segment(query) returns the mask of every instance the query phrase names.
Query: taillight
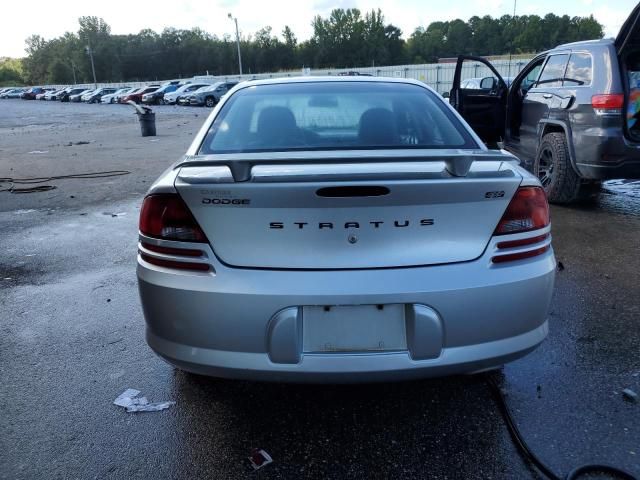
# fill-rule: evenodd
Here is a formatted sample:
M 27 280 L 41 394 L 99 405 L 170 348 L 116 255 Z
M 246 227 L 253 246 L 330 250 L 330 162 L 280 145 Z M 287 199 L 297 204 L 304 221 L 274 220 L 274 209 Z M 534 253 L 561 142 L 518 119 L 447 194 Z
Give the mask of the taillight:
M 537 230 L 548 226 L 550 222 L 549 209 L 548 203 L 543 189 L 539 187 L 521 187 L 516 192 L 508 206 L 493 235 L 514 234 Z M 511 240 L 501 241 L 496 244 L 496 255 L 492 257 L 492 263 L 502 263 L 525 259 L 540 255 L 550 250 L 549 233 L 544 234 Z
M 546 252 L 550 249 L 550 245 L 545 245 L 545 246 L 531 250 L 528 250 L 511 254 L 498 255 L 493 257 L 492 260 L 493 263 L 502 263 L 525 259 L 537 256 L 542 254 Z
M 183 270 L 200 271 L 205 272 L 210 270 L 209 264 L 203 263 L 185 262 L 153 257 L 147 254 L 141 253 L 141 258 L 145 261 L 151 264 L 167 268 L 179 270 Z
M 494 233 L 496 235 L 501 235 L 519 233 L 540 229 L 549 225 L 550 221 L 549 208 L 545 193 L 543 189 L 539 187 L 521 187 L 516 192 L 501 219 Z
M 150 237 L 166 240 L 196 242 L 207 242 L 206 237 L 182 199 L 176 194 L 159 194 L 147 196 L 144 200 L 140 215 L 139 228 L 141 233 Z
M 175 255 L 193 257 L 200 257 L 204 255 L 204 252 L 201 250 L 192 249 L 178 248 L 167 247 L 150 244 L 146 242 L 141 242 L 141 246 L 150 251 L 157 253 L 169 255 Z
M 616 115 L 621 114 L 624 103 L 624 94 L 599 94 L 592 96 L 591 101 L 592 106 L 597 114 L 602 115 Z
M 549 233 L 545 233 L 545 234 L 533 237 L 526 238 L 517 240 L 498 242 L 496 246 L 497 249 L 505 249 L 521 247 L 538 243 L 543 241 L 550 237 Z

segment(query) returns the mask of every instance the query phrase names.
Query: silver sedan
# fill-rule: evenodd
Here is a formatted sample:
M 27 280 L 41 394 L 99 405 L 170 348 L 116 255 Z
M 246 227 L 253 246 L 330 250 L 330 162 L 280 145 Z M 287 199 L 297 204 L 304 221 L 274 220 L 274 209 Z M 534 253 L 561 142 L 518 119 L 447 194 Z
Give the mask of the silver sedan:
M 507 152 L 488 150 L 463 120 L 436 92 L 416 80 L 362 77 L 317 78 L 308 77 L 247 82 L 236 86 L 214 109 L 184 157 L 162 174 L 149 191 L 142 206 L 139 231 L 138 280 L 150 347 L 170 363 L 187 371 L 214 376 L 279 381 L 322 382 L 383 381 L 485 371 L 519 358 L 536 348 L 548 334 L 547 312 L 554 286 L 555 266 L 547 201 L 538 179 L 519 166 L 518 160 Z

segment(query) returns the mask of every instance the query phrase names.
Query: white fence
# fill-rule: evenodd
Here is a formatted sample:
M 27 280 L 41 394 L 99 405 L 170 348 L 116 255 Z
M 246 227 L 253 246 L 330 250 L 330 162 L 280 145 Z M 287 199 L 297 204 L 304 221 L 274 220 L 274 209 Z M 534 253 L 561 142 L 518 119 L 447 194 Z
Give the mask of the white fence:
M 427 64 L 371 67 L 336 69 L 308 69 L 305 73 L 309 75 L 320 76 L 337 75 L 342 72 L 353 71 L 370 74 L 374 76 L 410 78 L 422 81 L 440 93 L 448 92 L 452 85 L 456 63 L 437 63 L 435 64 Z M 192 77 L 195 80 L 215 82 L 215 81 L 265 79 L 271 78 L 294 77 L 302 75 L 302 71 L 283 72 L 255 74 L 216 76 L 204 75 Z M 502 77 L 514 77 L 530 60 L 519 58 L 511 60 L 496 60 L 491 62 Z M 491 71 L 484 65 L 478 62 L 464 62 L 462 74 L 462 79 L 492 76 Z M 98 86 L 117 86 L 138 87 L 149 84 L 158 84 L 167 81 L 141 82 L 99 83 Z M 88 84 L 80 84 L 79 86 L 93 87 L 93 83 Z M 64 87 L 61 85 L 50 85 L 54 87 Z

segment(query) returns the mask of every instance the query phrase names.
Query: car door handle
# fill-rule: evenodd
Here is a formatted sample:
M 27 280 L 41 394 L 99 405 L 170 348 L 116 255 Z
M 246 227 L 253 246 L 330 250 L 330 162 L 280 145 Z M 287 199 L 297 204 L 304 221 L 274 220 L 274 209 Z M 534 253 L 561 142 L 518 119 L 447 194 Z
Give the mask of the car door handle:
M 543 98 L 548 99 L 552 98 L 553 96 L 552 94 L 546 93 L 544 95 L 543 93 Z

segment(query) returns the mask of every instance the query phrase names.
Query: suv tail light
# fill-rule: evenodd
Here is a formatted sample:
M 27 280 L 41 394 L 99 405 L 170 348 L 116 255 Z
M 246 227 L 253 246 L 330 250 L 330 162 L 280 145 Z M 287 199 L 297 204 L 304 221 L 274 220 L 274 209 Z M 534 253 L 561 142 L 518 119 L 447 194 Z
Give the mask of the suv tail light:
M 591 101 L 592 106 L 598 115 L 618 115 L 622 113 L 622 109 L 624 105 L 624 94 L 599 94 L 597 95 L 593 95 Z
M 521 233 L 538 230 L 548 226 L 550 222 L 549 206 L 543 189 L 539 187 L 521 187 L 516 192 L 495 230 L 494 235 L 501 235 Z M 499 242 L 496 247 L 500 254 L 492 257 L 492 263 L 501 263 L 530 258 L 544 253 L 549 250 L 550 246 L 548 242 L 549 232 L 541 235 L 536 235 L 526 238 Z M 530 246 L 535 248 L 526 249 Z
M 147 196 L 144 200 L 140 215 L 139 228 L 141 233 L 147 236 L 164 240 L 195 242 L 207 242 L 206 236 L 199 226 L 183 200 L 176 194 L 158 194 Z

